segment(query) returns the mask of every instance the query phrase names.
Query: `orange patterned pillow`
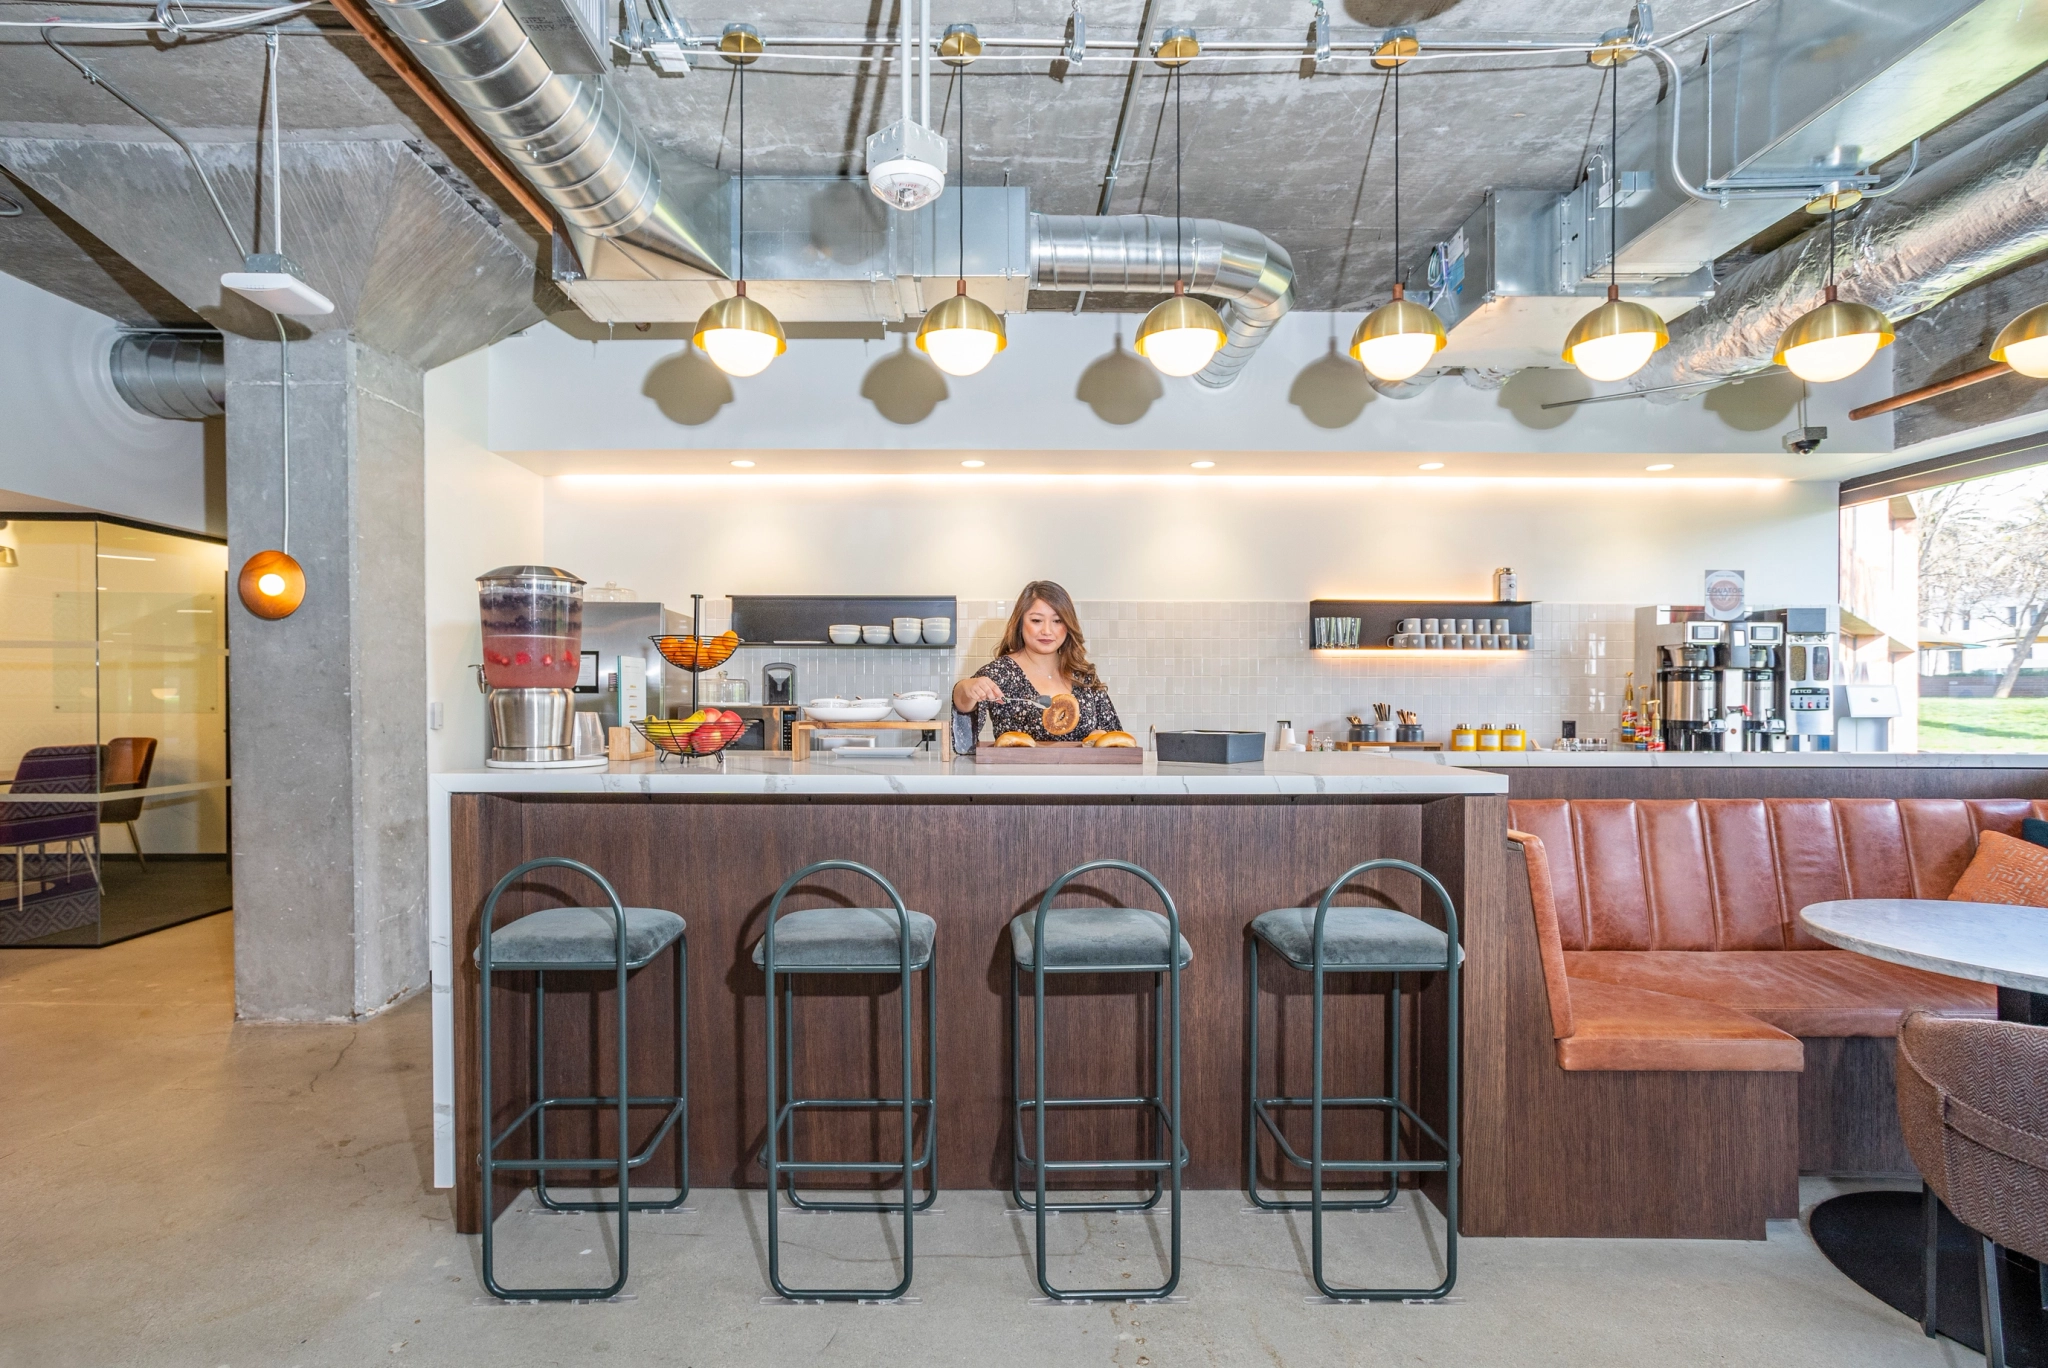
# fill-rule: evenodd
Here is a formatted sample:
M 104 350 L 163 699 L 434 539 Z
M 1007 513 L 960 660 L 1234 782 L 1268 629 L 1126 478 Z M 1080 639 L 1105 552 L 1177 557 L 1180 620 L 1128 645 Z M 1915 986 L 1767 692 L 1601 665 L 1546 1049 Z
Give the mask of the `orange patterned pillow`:
M 2048 907 L 2048 850 L 1997 832 L 1984 832 L 1975 857 L 1949 896 L 1949 900 Z

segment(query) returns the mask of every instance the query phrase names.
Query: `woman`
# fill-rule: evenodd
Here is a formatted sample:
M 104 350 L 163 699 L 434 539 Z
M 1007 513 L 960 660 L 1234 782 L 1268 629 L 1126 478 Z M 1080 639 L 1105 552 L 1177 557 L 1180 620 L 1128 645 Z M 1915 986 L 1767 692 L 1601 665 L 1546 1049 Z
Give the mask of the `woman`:
M 997 736 L 1014 730 L 1040 741 L 1082 740 L 1095 731 L 1122 731 L 1115 707 L 1087 655 L 1073 600 L 1060 584 L 1035 580 L 1021 589 L 999 645 L 997 657 L 953 689 L 955 751 L 972 751 L 978 732 L 978 711 L 986 709 Z M 1057 734 L 1046 732 L 1042 718 L 1048 697 L 1066 692 L 1079 703 L 1080 720 L 1072 730 Z

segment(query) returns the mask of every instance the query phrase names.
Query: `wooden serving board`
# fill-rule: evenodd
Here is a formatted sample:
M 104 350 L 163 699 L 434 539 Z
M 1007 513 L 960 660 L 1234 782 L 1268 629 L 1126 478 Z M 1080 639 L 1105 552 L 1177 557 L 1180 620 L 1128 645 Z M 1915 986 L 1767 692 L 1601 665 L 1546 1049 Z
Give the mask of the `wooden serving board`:
M 998 747 L 992 742 L 983 742 L 974 750 L 973 759 L 976 764 L 1000 765 L 1043 764 L 1143 766 L 1146 752 L 1138 747 L 1089 747 L 1077 742 L 1040 743 L 1032 747 Z

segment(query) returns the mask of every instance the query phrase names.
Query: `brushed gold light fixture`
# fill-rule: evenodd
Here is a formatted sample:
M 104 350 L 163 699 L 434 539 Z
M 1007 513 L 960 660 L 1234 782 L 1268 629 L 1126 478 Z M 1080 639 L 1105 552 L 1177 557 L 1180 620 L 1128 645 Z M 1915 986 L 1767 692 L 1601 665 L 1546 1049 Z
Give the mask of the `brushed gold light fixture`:
M 1154 52 L 1155 61 L 1159 66 L 1172 70 L 1182 67 L 1200 55 L 1201 47 L 1195 30 L 1191 27 L 1173 26 L 1162 31 L 1160 40 Z
M 1399 69 L 1420 52 L 1419 40 L 1414 27 L 1402 26 L 1387 30 L 1373 52 L 1370 63 L 1375 67 L 1384 70 Z
M 237 579 L 237 593 L 245 608 L 255 616 L 269 620 L 277 620 L 289 616 L 301 606 L 306 592 L 305 574 L 299 562 L 281 550 L 268 549 L 255 553 L 244 564 Z
M 1633 56 L 1632 37 L 1625 29 L 1603 36 L 1602 46 L 1589 55 L 1589 63 L 1609 68 L 1605 76 L 1610 85 L 1610 139 L 1608 157 L 1610 228 L 1608 245 L 1610 280 L 1604 301 L 1575 324 L 1565 342 L 1561 357 L 1590 379 L 1603 382 L 1618 381 L 1636 373 L 1670 339 L 1662 318 L 1645 305 L 1620 299 L 1618 284 L 1619 233 L 1618 217 L 1621 195 L 1621 173 L 1617 164 L 1619 67 Z M 1604 51 L 1609 60 L 1599 60 Z
M 965 69 L 958 72 L 960 101 L 960 175 L 955 197 L 958 210 L 958 275 L 955 295 L 927 312 L 916 336 L 916 345 L 946 374 L 965 377 L 979 372 L 1008 344 L 1002 316 L 968 294 L 965 277 L 965 222 L 968 136 L 966 103 L 967 85 Z
M 1394 63 L 1386 78 L 1392 86 L 1393 115 L 1394 211 L 1393 256 L 1395 276 L 1390 301 L 1366 316 L 1355 329 L 1348 352 L 1379 380 L 1390 382 L 1406 381 L 1418 373 L 1448 342 L 1441 319 L 1429 308 L 1406 300 L 1404 283 L 1400 280 L 1400 110 L 1399 91 L 1400 63 Z
M 741 378 L 757 375 L 788 348 L 785 333 L 772 311 L 748 297 L 745 267 L 745 68 L 760 52 L 760 38 L 744 25 L 729 26 L 721 40 L 721 53 L 736 66 L 738 121 L 738 205 L 736 231 L 736 294 L 713 303 L 700 317 L 692 339 L 722 372 Z M 752 34 L 752 48 L 745 46 L 748 34 Z
M 1804 381 L 1821 384 L 1842 379 L 1859 371 L 1879 350 L 1893 341 L 1893 329 L 1883 313 L 1865 304 L 1838 299 L 1835 281 L 1834 213 L 1828 213 L 1827 274 L 1823 303 L 1797 319 L 1782 335 L 1774 359 Z
M 730 64 L 741 67 L 752 64 L 764 53 L 765 44 L 758 30 L 750 24 L 734 23 L 726 26 L 722 32 L 718 46 L 720 56 Z
M 949 26 L 944 30 L 937 51 L 940 60 L 950 66 L 963 67 L 978 59 L 983 53 L 983 45 L 973 24 L 957 23 Z
M 2002 362 L 2019 374 L 2033 378 L 2048 378 L 2048 303 L 2034 307 L 2017 316 L 1999 332 L 1989 355 L 1993 362 Z
M 1228 339 L 1221 317 L 1211 306 L 1187 294 L 1182 233 L 1182 136 L 1181 71 L 1176 64 L 1168 69 L 1175 111 L 1175 211 L 1176 249 L 1174 293 L 1148 313 L 1134 336 L 1133 348 L 1165 375 L 1179 377 L 1192 376 L 1204 368 Z

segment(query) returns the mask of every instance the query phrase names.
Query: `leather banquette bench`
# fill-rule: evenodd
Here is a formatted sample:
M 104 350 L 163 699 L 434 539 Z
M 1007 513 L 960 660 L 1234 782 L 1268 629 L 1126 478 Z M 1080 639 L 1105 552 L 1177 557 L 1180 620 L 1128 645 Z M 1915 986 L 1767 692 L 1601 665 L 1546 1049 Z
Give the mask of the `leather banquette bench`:
M 1995 989 L 1830 948 L 1800 927 L 1798 910 L 1816 902 L 1849 898 L 1945 898 L 1973 857 L 1981 830 L 2019 834 L 2024 818 L 2048 816 L 2048 801 L 1923 799 L 1556 800 L 1509 802 L 1510 898 L 1527 902 L 1521 971 L 1509 973 L 1510 1181 L 1524 1192 L 1503 1234 L 1762 1238 L 1764 1220 L 1797 1216 L 1799 1172 L 1866 1174 L 1912 1171 L 1896 1121 L 1891 1053 L 1899 1020 L 1908 1010 L 1995 1017 Z

